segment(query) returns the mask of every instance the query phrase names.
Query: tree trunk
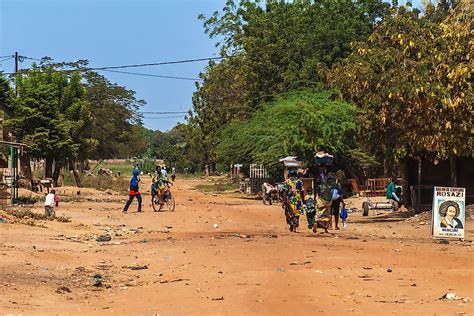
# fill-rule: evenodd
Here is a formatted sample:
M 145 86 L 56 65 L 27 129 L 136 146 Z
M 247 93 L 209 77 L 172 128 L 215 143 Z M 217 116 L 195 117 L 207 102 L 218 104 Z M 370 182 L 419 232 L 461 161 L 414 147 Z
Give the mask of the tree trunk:
M 69 168 L 72 169 L 74 175 L 76 186 L 80 187 L 81 181 L 78 173 L 76 168 L 75 167 L 75 163 L 73 159 L 69 159 Z
M 450 172 L 451 182 L 451 186 L 457 187 L 457 170 L 456 161 L 456 157 L 452 156 L 449 158 L 450 164 Z
M 23 153 L 20 157 L 20 164 L 21 172 L 20 172 L 24 177 L 28 179 L 31 186 L 32 188 L 33 182 L 33 178 L 30 160 L 30 157 L 27 153 Z
M 410 185 L 409 180 L 408 159 L 404 158 L 400 160 L 399 164 L 402 180 L 402 190 L 404 203 L 407 208 L 412 206 L 411 196 L 411 192 L 409 186 Z
M 389 160 L 386 158 L 384 158 L 383 161 L 383 171 L 384 177 L 389 177 L 392 176 L 388 173 L 390 173 L 389 163 Z
M 79 165 L 79 170 L 80 172 L 84 172 L 86 163 L 85 160 L 80 160 Z
M 46 157 L 45 162 L 45 178 L 52 178 L 53 174 L 53 158 L 51 157 Z
M 54 172 L 52 177 L 55 186 L 58 186 L 58 181 L 61 169 L 63 165 L 63 162 L 61 161 L 56 161 L 55 164 Z

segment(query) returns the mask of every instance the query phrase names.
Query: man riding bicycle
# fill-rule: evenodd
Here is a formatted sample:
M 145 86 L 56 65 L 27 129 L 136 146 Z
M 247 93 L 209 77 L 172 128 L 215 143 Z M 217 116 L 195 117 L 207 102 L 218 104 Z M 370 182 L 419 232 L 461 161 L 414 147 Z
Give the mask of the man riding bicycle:
M 168 181 L 167 174 L 168 173 L 162 172 L 162 167 L 158 166 L 156 168 L 156 172 L 152 178 L 152 184 L 151 191 L 152 199 L 152 203 L 155 196 L 158 196 L 161 205 L 163 205 L 165 201 L 163 192 L 167 185 L 172 184 L 169 180 Z

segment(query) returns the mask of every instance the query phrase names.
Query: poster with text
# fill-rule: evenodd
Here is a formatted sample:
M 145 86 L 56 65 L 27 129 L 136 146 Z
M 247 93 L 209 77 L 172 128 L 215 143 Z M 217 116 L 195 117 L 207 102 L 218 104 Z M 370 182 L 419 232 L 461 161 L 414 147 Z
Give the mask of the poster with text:
M 431 232 L 434 237 L 451 238 L 464 238 L 465 220 L 465 188 L 445 187 L 434 187 L 434 195 L 432 217 L 432 223 Z

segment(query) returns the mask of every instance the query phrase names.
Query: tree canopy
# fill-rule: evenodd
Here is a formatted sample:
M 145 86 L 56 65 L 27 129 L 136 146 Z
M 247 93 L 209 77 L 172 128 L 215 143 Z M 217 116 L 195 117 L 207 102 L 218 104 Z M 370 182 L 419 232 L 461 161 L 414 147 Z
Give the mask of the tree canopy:
M 395 9 L 365 42 L 360 42 L 355 45 L 353 53 L 340 65 L 335 66 L 330 76 L 332 83 L 341 89 L 345 99 L 357 105 L 363 110 L 359 121 L 362 128 L 362 142 L 379 155 L 397 158 L 422 155 L 444 158 L 463 155 L 472 156 L 474 152 L 473 133 L 473 89 L 472 85 L 473 61 L 473 45 L 470 25 L 473 19 L 473 6 L 460 4 L 453 8 L 442 6 L 438 7 L 428 6 L 425 15 L 421 16 L 417 12 L 405 7 Z
M 356 107 L 344 102 L 332 100 L 336 94 L 332 91 L 324 91 L 304 90 L 283 95 L 271 103 L 266 105 L 246 122 L 234 122 L 223 127 L 220 133 L 220 142 L 217 148 L 218 157 L 226 164 L 237 163 L 261 163 L 274 168 L 278 167 L 280 158 L 290 155 L 294 155 L 304 158 L 307 163 L 313 161 L 315 151 L 322 150 L 328 151 L 335 155 L 342 156 L 356 146 L 355 138 L 357 127 L 353 119 L 357 112 Z
M 215 161 L 216 131 L 229 122 L 248 119 L 264 103 L 270 101 L 278 94 L 307 87 L 318 86 L 324 78 L 325 71 L 331 67 L 334 63 L 343 59 L 351 52 L 350 42 L 357 40 L 365 40 L 378 22 L 388 11 L 389 5 L 380 0 L 300 1 L 289 2 L 283 1 L 251 1 L 243 0 L 237 4 L 233 1 L 228 1 L 223 9 L 207 18 L 203 16 L 205 30 L 212 37 L 218 38 L 222 56 L 227 58 L 219 63 L 211 62 L 202 76 L 204 82 L 199 84 L 193 98 L 193 115 L 190 121 L 193 126 L 202 133 L 203 137 L 197 140 L 196 147 L 206 148 L 206 154 L 202 159 L 208 163 Z
M 27 152 L 30 157 L 38 159 L 46 158 L 46 176 L 51 177 L 53 161 L 56 165 L 54 179 L 59 175 L 59 169 L 68 162 L 93 158 L 101 158 L 124 157 L 143 154 L 147 144 L 142 136 L 146 131 L 141 124 L 141 117 L 137 111 L 145 102 L 136 98 L 134 92 L 116 84 L 112 84 L 103 76 L 85 69 L 88 61 L 81 61 L 70 63 L 52 63 L 50 59 L 46 58 L 39 64 L 34 64 L 30 69 L 24 70 L 15 78 L 18 95 L 11 93 L 10 82 L 2 75 L 0 83 L 0 102 L 7 107 L 9 118 L 5 120 L 5 127 L 15 135 L 15 140 L 24 143 L 28 146 Z
M 86 129 L 91 122 L 92 118 L 86 96 L 86 91 L 81 82 L 80 76 L 76 73 L 71 74 L 56 71 L 52 66 L 41 67 L 34 65 L 27 77 L 18 76 L 16 83 L 19 96 L 13 98 L 12 103 L 15 116 L 5 121 L 7 128 L 11 129 L 17 140 L 27 145 L 30 156 L 36 158 L 47 158 L 49 163 L 54 159 L 60 160 L 68 158 L 77 158 L 82 153 L 92 152 L 97 144 L 97 140 L 85 136 Z M 47 175 L 52 176 L 50 164 L 47 168 Z

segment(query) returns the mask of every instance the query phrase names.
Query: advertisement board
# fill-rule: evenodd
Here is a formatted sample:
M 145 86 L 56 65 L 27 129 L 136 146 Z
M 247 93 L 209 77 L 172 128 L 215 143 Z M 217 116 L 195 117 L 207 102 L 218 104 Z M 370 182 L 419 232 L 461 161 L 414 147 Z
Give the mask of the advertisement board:
M 433 237 L 450 238 L 464 238 L 465 220 L 465 188 L 445 187 L 434 187 L 434 191 L 431 232 Z

